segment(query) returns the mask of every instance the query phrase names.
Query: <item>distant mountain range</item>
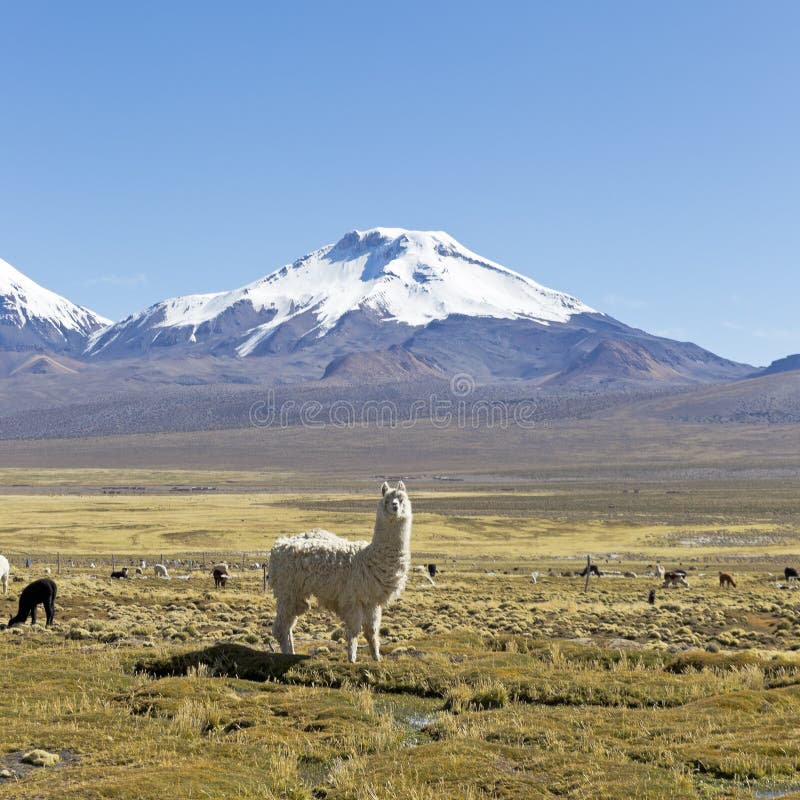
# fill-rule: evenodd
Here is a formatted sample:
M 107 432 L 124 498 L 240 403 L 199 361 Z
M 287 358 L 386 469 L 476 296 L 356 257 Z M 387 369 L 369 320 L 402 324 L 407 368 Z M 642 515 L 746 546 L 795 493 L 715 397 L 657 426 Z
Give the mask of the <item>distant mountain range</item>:
M 446 233 L 380 228 L 349 232 L 337 243 L 321 248 L 240 289 L 213 294 L 183 296 L 166 300 L 114 324 L 35 284 L 5 262 L 0 262 L 0 352 L 0 369 L 7 375 L 73 374 L 82 371 L 124 367 L 132 374 L 180 375 L 183 383 L 195 373 L 199 382 L 228 382 L 230 373 L 259 382 L 331 381 L 365 385 L 467 373 L 480 383 L 521 379 L 554 389 L 693 384 L 732 380 L 753 373 L 753 367 L 722 358 L 694 344 L 665 339 L 630 327 L 564 293 L 546 288 L 522 275 L 470 251 Z

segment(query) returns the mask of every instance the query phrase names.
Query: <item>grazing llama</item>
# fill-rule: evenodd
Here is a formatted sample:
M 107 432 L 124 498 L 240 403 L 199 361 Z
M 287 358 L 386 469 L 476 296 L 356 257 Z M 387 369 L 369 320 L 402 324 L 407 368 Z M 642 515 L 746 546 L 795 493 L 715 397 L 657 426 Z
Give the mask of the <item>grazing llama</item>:
M 729 587 L 736 587 L 736 583 L 731 575 L 727 573 L 719 572 L 719 579 L 720 587 L 726 588 Z
M 119 570 L 112 571 L 111 575 L 111 579 L 129 579 L 128 571 L 128 567 L 123 567 Z
M 225 588 L 229 577 L 227 563 L 223 562 L 214 566 L 212 572 L 215 588 Z
M 154 574 L 156 578 L 170 579 L 167 567 L 161 564 L 155 564 L 153 568 L 154 568 Z
M 402 480 L 394 490 L 385 482 L 381 489 L 382 497 L 378 505 L 372 542 L 348 541 L 324 530 L 316 529 L 291 537 L 279 539 L 272 548 L 269 565 L 269 582 L 276 599 L 276 615 L 272 630 L 284 654 L 294 654 L 293 629 L 299 615 L 310 609 L 310 597 L 315 596 L 321 606 L 334 612 L 345 622 L 349 662 L 356 662 L 358 632 L 363 629 L 372 656 L 376 661 L 380 660 L 379 632 L 383 607 L 402 593 L 406 583 L 410 562 L 410 540 L 412 524 L 412 508 Z
M 787 583 L 793 580 L 800 580 L 800 576 L 797 569 L 793 567 L 785 567 L 784 571 L 785 579 Z
M 19 598 L 19 609 L 17 614 L 9 619 L 8 626 L 10 628 L 16 625 L 23 624 L 30 615 L 32 625 L 36 624 L 36 605 L 44 605 L 46 616 L 46 627 L 51 626 L 54 619 L 57 588 L 56 584 L 52 579 L 43 578 L 32 582 L 21 591 Z
M 2 583 L 3 594 L 6 595 L 8 591 L 8 584 L 10 572 L 10 566 L 8 561 L 4 556 L 0 555 L 0 583 Z
M 685 578 L 685 574 L 681 571 L 678 570 L 674 571 L 666 571 L 664 577 L 664 588 L 676 588 L 680 586 L 687 588 L 689 588 L 689 584 Z

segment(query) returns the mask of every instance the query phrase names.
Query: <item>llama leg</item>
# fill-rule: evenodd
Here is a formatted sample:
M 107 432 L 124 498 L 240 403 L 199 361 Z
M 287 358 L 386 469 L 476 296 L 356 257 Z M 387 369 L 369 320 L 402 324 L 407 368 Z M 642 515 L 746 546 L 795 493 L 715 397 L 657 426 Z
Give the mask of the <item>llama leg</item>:
M 273 625 L 272 631 L 274 636 L 278 641 L 282 654 L 294 654 L 294 645 L 292 631 L 297 619 L 297 615 L 293 608 L 287 603 L 283 602 L 278 602 L 276 610 L 276 616 Z
M 343 618 L 345 623 L 346 631 L 348 659 L 351 663 L 355 663 L 357 650 L 358 636 L 363 624 L 363 611 L 359 608 L 350 610 Z
M 3 590 L 3 594 L 7 596 L 8 590 L 8 582 L 9 578 L 8 574 L 5 574 L 2 579 Z
M 377 661 L 381 661 L 380 651 L 379 632 L 382 613 L 382 609 L 379 605 L 375 607 L 367 610 L 365 614 L 363 630 L 373 659 Z
M 31 624 L 32 626 L 36 624 L 36 605 L 33 605 L 30 612 Z
M 299 615 L 294 615 L 291 619 L 288 628 L 288 639 L 290 651 L 291 655 L 295 653 L 295 642 L 293 634 L 294 629 Z
M 54 602 L 52 598 L 45 603 L 46 621 L 46 627 L 51 626 L 54 620 Z

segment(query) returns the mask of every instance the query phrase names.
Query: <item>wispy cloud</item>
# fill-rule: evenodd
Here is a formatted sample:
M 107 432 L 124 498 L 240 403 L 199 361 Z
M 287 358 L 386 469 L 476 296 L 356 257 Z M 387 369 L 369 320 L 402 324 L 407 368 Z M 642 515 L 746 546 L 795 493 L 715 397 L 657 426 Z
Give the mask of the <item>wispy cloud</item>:
M 120 288 L 132 288 L 149 285 L 149 278 L 143 273 L 136 273 L 128 276 L 112 274 L 110 274 L 87 279 L 87 285 L 102 285 Z
M 680 327 L 671 327 L 657 330 L 654 330 L 653 333 L 658 336 L 679 341 L 687 341 L 690 337 L 687 329 Z
M 629 310 L 636 310 L 645 308 L 648 305 L 640 299 L 628 297 L 615 293 L 605 293 L 601 299 L 604 307 L 609 308 L 615 308 Z
M 793 339 L 800 340 L 800 329 L 794 328 L 780 328 L 754 327 L 746 326 L 739 323 L 728 321 L 723 321 L 721 327 L 737 332 L 746 334 L 758 339 L 775 340 Z

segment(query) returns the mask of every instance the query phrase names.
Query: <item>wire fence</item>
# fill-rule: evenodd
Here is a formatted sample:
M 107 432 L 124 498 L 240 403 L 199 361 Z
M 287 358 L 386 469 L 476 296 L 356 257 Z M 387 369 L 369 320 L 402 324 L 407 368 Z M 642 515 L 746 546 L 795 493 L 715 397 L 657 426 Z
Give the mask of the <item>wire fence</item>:
M 2 552 L 10 563 L 12 573 L 22 569 L 33 574 L 69 575 L 89 572 L 99 576 L 110 577 L 111 573 L 127 568 L 130 577 L 138 574 L 159 576 L 154 566 L 161 565 L 175 577 L 197 574 L 210 574 L 216 565 L 225 564 L 230 572 L 255 574 L 262 573 L 263 587 L 266 592 L 268 556 L 267 551 L 191 551 L 176 553 L 156 553 L 148 552 L 126 553 L 85 553 L 81 554 L 39 551 L 6 551 Z

